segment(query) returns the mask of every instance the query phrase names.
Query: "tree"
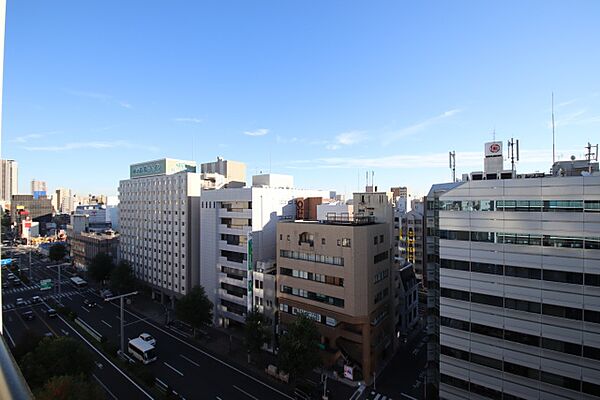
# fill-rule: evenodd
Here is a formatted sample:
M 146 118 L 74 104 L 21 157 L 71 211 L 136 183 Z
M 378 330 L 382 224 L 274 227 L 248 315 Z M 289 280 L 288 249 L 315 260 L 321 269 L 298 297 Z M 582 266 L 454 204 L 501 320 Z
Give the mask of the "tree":
M 13 351 L 13 355 L 15 360 L 19 361 L 24 356 L 28 353 L 36 349 L 36 348 L 42 340 L 43 336 L 37 334 L 29 330 L 27 330 L 21 337 Z
M 245 342 L 248 353 L 248 361 L 249 363 L 251 354 L 259 353 L 263 345 L 271 340 L 271 332 L 263 314 L 259 312 L 256 306 L 253 310 L 248 313 L 246 317 L 245 334 Z
M 97 282 L 101 282 L 109 279 L 111 273 L 115 267 L 112 257 L 106 253 L 102 252 L 96 255 L 91 261 L 88 267 L 88 274 L 90 278 Z
M 76 400 L 80 399 L 93 400 L 102 400 L 106 398 L 100 387 L 96 384 L 90 381 L 84 376 L 62 375 L 64 376 L 56 376 L 51 378 L 44 384 L 43 388 L 36 393 L 36 400 Z
M 201 286 L 195 286 L 191 291 L 176 302 L 175 307 L 175 312 L 178 319 L 188 323 L 195 329 L 200 327 L 205 324 L 210 324 L 212 321 L 212 315 L 213 305 L 206 295 L 204 288 Z
M 110 274 L 110 283 L 112 290 L 118 293 L 125 293 L 133 291 L 135 286 L 135 280 L 131 266 L 129 262 L 123 259 L 112 271 Z
M 87 348 L 77 340 L 67 337 L 59 337 L 54 339 L 50 338 L 46 338 L 42 340 L 35 350 L 25 355 L 21 361 L 21 368 L 24 376 L 31 387 L 41 387 L 50 377 L 65 375 L 80 375 L 89 376 L 94 368 L 93 356 Z
M 67 255 L 67 251 L 65 246 L 61 243 L 54 243 L 49 249 L 49 259 L 55 262 L 61 261 Z
M 299 314 L 294 322 L 288 326 L 288 331 L 280 337 L 279 360 L 279 365 L 280 369 L 290 374 L 291 379 L 296 379 L 304 377 L 307 373 L 321 364 L 321 360 L 319 354 L 319 343 L 320 335 L 313 320 L 303 314 Z

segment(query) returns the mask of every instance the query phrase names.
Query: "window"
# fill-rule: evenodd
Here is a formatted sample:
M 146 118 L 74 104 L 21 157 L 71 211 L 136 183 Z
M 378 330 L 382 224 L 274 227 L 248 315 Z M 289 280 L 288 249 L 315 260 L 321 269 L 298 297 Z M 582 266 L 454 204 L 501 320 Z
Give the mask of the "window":
M 321 239 L 321 244 L 324 245 L 326 244 L 326 239 L 324 238 Z
M 343 247 L 351 247 L 351 239 L 349 238 L 342 238 L 341 245 Z
M 441 295 L 442 297 L 451 298 L 456 300 L 469 301 L 470 299 L 469 292 L 464 291 L 445 288 L 441 288 Z
M 503 307 L 503 298 L 501 297 L 483 294 L 476 293 L 472 292 L 471 295 L 471 301 L 477 303 L 489 305 L 497 307 Z
M 374 256 L 374 263 L 376 264 L 387 259 L 388 257 L 388 251 L 384 251 L 384 252 L 378 254 Z
M 528 312 L 535 313 L 541 313 L 541 306 L 539 303 L 521 300 L 506 298 L 504 300 L 506 308 L 514 309 L 515 310 Z
M 374 244 L 377 245 L 378 243 L 378 238 L 376 235 L 374 238 Z
M 456 260 L 445 259 L 441 259 L 440 261 L 440 265 L 442 268 L 458 270 L 467 271 L 469 271 L 469 263 L 468 261 Z
M 546 304 L 542 304 L 542 314 L 552 316 L 563 318 L 578 320 L 582 320 L 582 310 L 573 308 L 554 305 Z
M 570 354 L 578 356 L 581 356 L 582 352 L 582 346 L 577 344 L 565 342 L 557 340 L 546 338 L 542 338 L 542 345 L 541 347 L 546 349 L 553 350 L 558 352 Z
M 561 271 L 543 270 L 543 280 L 550 281 L 565 283 L 578 284 L 583 284 L 583 273 L 567 272 Z
M 580 381 L 578 380 L 542 371 L 541 370 L 541 381 L 547 383 L 576 391 L 580 391 Z
M 382 243 L 384 242 L 384 235 L 380 235 L 379 238 L 379 242 Z
M 537 269 L 521 267 L 511 266 L 506 265 L 504 269 L 506 276 L 512 276 L 521 278 L 534 279 L 541 280 L 541 270 Z
M 471 362 L 485 366 L 491 368 L 499 370 L 502 370 L 502 364 L 503 364 L 502 360 L 500 360 L 481 355 L 475 353 L 471 353 Z
M 498 328 L 491 327 L 479 324 L 473 323 L 471 325 L 471 332 L 474 333 L 492 337 L 494 337 L 502 339 L 503 337 L 503 330 Z
M 539 380 L 540 371 L 535 369 L 515 364 L 504 361 L 504 371 L 512 374 L 525 377 L 530 379 Z
M 490 274 L 503 275 L 503 265 L 492 264 L 484 263 L 472 262 L 471 265 L 471 271 L 473 272 L 484 273 Z

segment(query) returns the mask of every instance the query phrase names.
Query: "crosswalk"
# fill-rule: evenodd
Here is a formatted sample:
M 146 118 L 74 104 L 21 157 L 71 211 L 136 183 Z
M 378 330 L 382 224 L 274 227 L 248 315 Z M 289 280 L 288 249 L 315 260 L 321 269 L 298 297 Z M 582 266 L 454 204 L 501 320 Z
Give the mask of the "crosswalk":
M 30 286 L 14 287 L 16 288 L 3 289 L 2 292 L 5 296 L 6 295 L 23 292 L 26 291 L 39 289 L 39 284 L 35 284 Z
M 75 290 L 75 289 L 64 292 L 63 291 L 60 295 L 56 294 L 49 294 L 45 296 L 40 296 L 42 301 L 46 301 L 50 299 L 56 299 L 68 297 L 83 293 L 89 293 L 93 292 L 93 289 L 89 288 L 82 290 Z M 16 304 L 12 303 L 6 303 L 2 305 L 3 311 L 9 311 L 16 308 Z M 35 303 L 30 299 L 26 299 L 23 306 L 29 306 Z

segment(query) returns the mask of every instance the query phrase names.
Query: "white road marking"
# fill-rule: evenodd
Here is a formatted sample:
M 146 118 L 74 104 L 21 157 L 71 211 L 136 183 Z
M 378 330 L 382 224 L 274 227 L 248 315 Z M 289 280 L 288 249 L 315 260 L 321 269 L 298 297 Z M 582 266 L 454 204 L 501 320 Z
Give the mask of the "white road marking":
M 253 381 L 277 393 L 283 397 L 291 400 L 295 400 L 292 397 L 245 372 L 230 364 L 210 354 L 191 344 L 154 324 L 150 320 L 145 321 L 149 325 L 158 330 L 193 349 L 207 357 L 235 371 Z M 137 315 L 127 310 L 124 311 L 134 317 L 139 318 Z M 119 306 L 115 304 L 111 303 L 114 307 L 119 308 Z
M 83 306 L 81 306 L 82 309 L 87 312 L 90 313 L 90 310 L 89 310 Z
M 180 353 L 180 357 L 181 357 L 189 362 L 194 365 L 198 367 L 200 367 L 200 365 L 194 361 L 185 356 L 181 354 Z
M 3 332 L 6 333 L 9 339 L 12 344 L 13 348 L 17 346 L 16 345 L 12 337 L 6 327 L 5 325 L 3 328 Z
M 109 327 L 112 328 L 112 326 L 110 324 L 103 320 L 100 321 Z
M 100 379 L 94 374 L 92 374 L 93 377 L 104 389 L 113 399 L 118 400 L 118 399 L 108 388 L 104 383 L 102 383 Z
M 168 367 L 181 376 L 184 376 L 184 374 L 179 371 L 175 368 L 169 364 L 165 362 L 163 362 L 164 365 Z
M 252 395 L 235 385 L 232 385 L 233 387 L 234 388 L 251 398 L 255 400 L 259 400 L 258 398 Z

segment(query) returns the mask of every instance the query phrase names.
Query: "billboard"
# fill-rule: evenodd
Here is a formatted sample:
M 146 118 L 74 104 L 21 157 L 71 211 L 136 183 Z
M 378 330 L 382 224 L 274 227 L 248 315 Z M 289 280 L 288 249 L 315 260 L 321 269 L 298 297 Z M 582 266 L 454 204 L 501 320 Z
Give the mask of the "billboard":
M 196 163 L 194 162 L 170 159 L 163 159 L 130 165 L 130 178 L 137 178 L 142 177 L 177 173 L 183 171 L 192 172 L 196 172 Z
M 502 142 L 498 141 L 495 141 L 491 142 L 485 143 L 485 156 L 487 157 L 491 157 L 502 156 Z

